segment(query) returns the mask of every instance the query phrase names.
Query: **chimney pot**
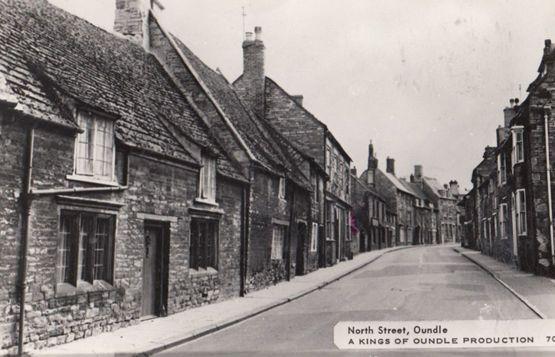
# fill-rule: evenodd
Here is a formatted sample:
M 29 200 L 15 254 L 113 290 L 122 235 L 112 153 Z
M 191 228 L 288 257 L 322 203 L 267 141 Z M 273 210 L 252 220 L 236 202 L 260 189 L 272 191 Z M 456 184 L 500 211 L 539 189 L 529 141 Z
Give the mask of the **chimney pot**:
M 245 40 L 248 41 L 253 41 L 253 33 L 251 32 L 246 32 L 245 36 Z
M 519 103 L 519 98 L 515 98 L 514 101 L 515 105 L 518 105 Z
M 291 96 L 294 101 L 299 105 L 302 106 L 303 104 L 303 99 L 304 99 L 303 95 L 293 95 Z
M 256 26 L 255 29 L 255 40 L 262 41 L 262 28 L 260 26 Z
M 510 106 L 511 107 L 513 107 L 515 102 L 514 98 L 512 98 L 509 100 Z

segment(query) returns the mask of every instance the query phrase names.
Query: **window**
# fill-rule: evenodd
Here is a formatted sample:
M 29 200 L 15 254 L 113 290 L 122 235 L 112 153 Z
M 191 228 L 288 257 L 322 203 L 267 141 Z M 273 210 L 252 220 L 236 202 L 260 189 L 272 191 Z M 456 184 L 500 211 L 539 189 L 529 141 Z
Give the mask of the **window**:
M 200 170 L 199 187 L 199 196 L 200 198 L 208 201 L 215 202 L 216 198 L 216 160 L 213 158 L 202 156 L 202 166 Z
M 285 226 L 281 225 L 274 225 L 273 230 L 272 238 L 271 255 L 271 260 L 283 260 L 283 248 L 285 236 Z
M 506 183 L 507 174 L 506 169 L 506 159 L 505 154 L 506 153 L 502 152 L 497 156 L 498 162 L 498 184 L 501 185 L 505 183 Z
M 331 155 L 332 155 L 331 151 L 331 147 L 328 145 L 326 145 L 326 173 L 328 173 L 328 176 L 331 172 Z
M 218 246 L 218 221 L 214 220 L 197 218 L 192 218 L 191 222 L 190 241 L 190 262 L 189 267 L 197 270 L 200 268 L 206 269 L 210 267 L 216 269 L 217 269 Z
M 524 161 L 524 157 L 523 134 L 523 127 L 513 127 L 512 130 L 513 153 L 513 165 Z
M 524 189 L 520 189 L 516 191 L 516 215 L 517 231 L 519 235 L 524 235 L 527 233 L 526 220 L 526 197 Z
M 114 177 L 114 159 L 115 155 L 114 128 L 114 121 L 103 119 L 86 112 L 81 111 L 78 115 L 78 119 L 79 125 L 83 132 L 78 134 L 76 142 L 75 161 L 75 174 L 80 175 L 89 176 L 98 180 L 112 181 Z
M 492 222 L 492 238 L 494 239 L 498 238 L 498 234 L 497 230 L 498 224 L 498 216 L 495 214 L 494 214 Z
M 85 281 L 91 283 L 95 280 L 103 280 L 112 283 L 114 229 L 115 225 L 115 216 L 111 215 L 65 210 L 61 210 L 60 219 L 59 238 L 57 256 L 57 283 L 68 283 L 76 286 L 78 281 Z
M 501 239 L 507 239 L 508 237 L 508 229 L 507 224 L 509 220 L 508 215 L 508 208 L 506 202 L 505 204 L 501 204 L 499 207 L 499 234 Z
M 318 224 L 316 223 L 312 223 L 311 242 L 310 246 L 310 250 L 311 252 L 315 252 L 317 251 L 318 239 Z
M 313 198 L 312 196 L 313 201 L 318 202 L 318 177 L 315 172 L 312 172 L 311 181 L 311 185 L 313 190 L 312 195 L 313 193 Z
M 278 197 L 282 199 L 285 199 L 286 192 L 285 183 L 286 185 L 285 178 L 281 177 L 280 179 L 279 177 L 278 190 Z

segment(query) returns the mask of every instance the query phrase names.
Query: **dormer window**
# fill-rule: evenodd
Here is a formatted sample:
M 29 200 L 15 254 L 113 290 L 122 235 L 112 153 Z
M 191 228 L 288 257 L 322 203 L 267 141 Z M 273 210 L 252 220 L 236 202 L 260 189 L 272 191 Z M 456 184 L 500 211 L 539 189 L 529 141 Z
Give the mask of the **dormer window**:
M 203 155 L 202 158 L 202 166 L 200 170 L 199 191 L 199 198 L 211 202 L 215 202 L 216 198 L 216 159 Z
M 75 157 L 74 174 L 80 176 L 84 176 L 90 179 L 101 181 L 114 181 L 115 146 L 114 133 L 114 122 L 86 111 L 80 111 L 78 114 L 78 123 L 83 132 L 78 134 L 76 142 Z

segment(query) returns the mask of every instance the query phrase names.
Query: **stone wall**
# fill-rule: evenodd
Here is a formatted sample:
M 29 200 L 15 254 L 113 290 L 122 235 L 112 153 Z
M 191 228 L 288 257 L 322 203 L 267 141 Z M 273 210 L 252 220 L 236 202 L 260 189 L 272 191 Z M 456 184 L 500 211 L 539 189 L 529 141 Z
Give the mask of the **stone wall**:
M 286 225 L 291 230 L 290 224 L 288 196 L 285 200 L 278 197 L 278 177 L 266 173 L 260 170 L 255 170 L 254 175 L 251 192 L 250 211 L 250 224 L 247 281 L 247 291 L 253 291 L 276 283 L 281 280 L 286 276 L 285 269 L 285 261 L 276 261 L 271 259 L 271 250 L 273 230 L 274 224 Z M 286 230 L 284 242 L 284 254 L 286 249 L 287 232 Z
M 61 208 L 79 210 L 88 209 L 81 203 L 73 205 L 71 200 L 62 202 L 55 196 L 46 196 L 35 199 L 32 204 L 28 261 L 28 281 L 25 342 L 28 348 L 38 349 L 66 342 L 137 323 L 141 310 L 142 279 L 145 215 L 154 220 L 159 219 L 167 224 L 169 233 L 168 299 L 165 313 L 173 313 L 226 298 L 239 295 L 240 276 L 241 208 L 242 186 L 218 176 L 217 201 L 221 210 L 219 236 L 219 269 L 200 273 L 189 269 L 189 238 L 190 208 L 199 206 L 195 203 L 198 172 L 184 166 L 143 155 L 130 154 L 128 158 L 129 166 L 129 189 L 119 192 L 101 194 L 83 193 L 71 196 L 119 204 L 122 208 L 107 207 L 99 210 L 117 216 L 116 224 L 113 283 L 101 282 L 69 289 L 61 289 L 56 280 L 57 247 L 59 238 L 59 213 Z M 2 166 L 13 168 L 0 173 L 1 193 L 8 198 L 0 203 L 3 212 L 0 230 L 5 241 L 1 246 L 0 265 L 1 279 L 6 282 L 0 289 L 0 316 L 1 347 L 13 351 L 16 341 L 16 321 L 20 312 L 15 289 L 18 263 L 19 216 L 17 198 L 20 194 L 22 173 L 21 160 L 25 139 L 23 130 L 19 125 L 2 123 L 0 130 L 0 144 L 7 149 L 0 158 Z M 33 187 L 38 188 L 91 187 L 94 185 L 65 179 L 73 170 L 73 136 L 38 128 L 35 137 Z M 119 151 L 118 158 L 125 156 Z

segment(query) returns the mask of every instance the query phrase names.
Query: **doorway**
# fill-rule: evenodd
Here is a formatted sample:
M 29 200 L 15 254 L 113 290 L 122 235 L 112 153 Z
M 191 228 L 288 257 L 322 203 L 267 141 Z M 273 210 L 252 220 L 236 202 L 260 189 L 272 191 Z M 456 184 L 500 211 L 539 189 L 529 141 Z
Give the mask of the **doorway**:
M 305 250 L 306 243 L 307 227 L 306 223 L 302 222 L 297 222 L 297 244 L 296 251 L 297 249 L 296 256 L 296 270 L 295 275 L 305 275 L 305 256 L 306 248 Z
M 146 317 L 167 316 L 168 267 L 169 255 L 169 228 L 167 223 L 151 221 L 145 221 L 144 237 L 142 287 L 142 299 L 141 316 Z

